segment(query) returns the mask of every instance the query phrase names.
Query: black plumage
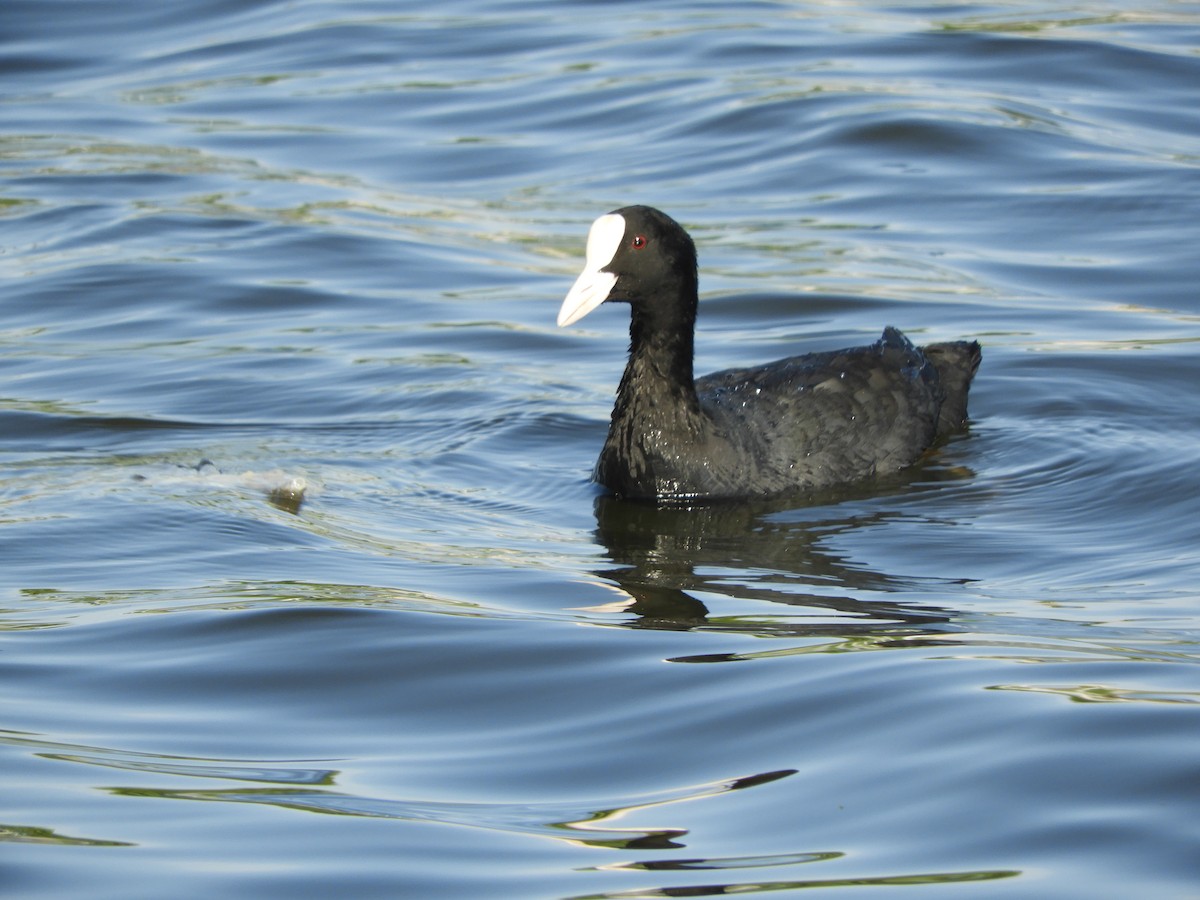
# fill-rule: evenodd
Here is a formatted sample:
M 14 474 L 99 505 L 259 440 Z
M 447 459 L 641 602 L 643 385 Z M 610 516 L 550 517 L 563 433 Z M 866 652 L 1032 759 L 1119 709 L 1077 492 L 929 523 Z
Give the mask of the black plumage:
M 666 214 L 649 207 L 631 205 L 599 218 L 589 234 L 586 265 L 563 304 L 558 324 L 570 324 L 605 301 L 628 302 L 631 307 L 629 359 L 618 389 L 608 435 L 595 469 L 595 480 L 619 496 L 671 500 L 762 496 L 819 489 L 896 471 L 912 464 L 944 436 L 962 427 L 967 416 L 967 393 L 981 356 L 976 342 L 952 342 L 916 347 L 899 331 L 889 326 L 872 345 L 792 357 L 753 367 L 728 370 L 693 379 L 693 341 L 698 299 L 696 251 L 686 231 Z

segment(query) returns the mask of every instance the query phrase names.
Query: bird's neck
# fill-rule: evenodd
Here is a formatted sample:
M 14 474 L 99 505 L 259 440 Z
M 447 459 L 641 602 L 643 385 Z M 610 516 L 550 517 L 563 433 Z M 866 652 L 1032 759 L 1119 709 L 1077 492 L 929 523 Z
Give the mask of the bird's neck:
M 618 389 L 608 435 L 594 474 L 596 480 L 616 493 L 628 496 L 648 497 L 679 493 L 683 487 L 679 467 L 687 455 L 687 447 L 705 433 L 704 416 L 700 408 L 692 375 L 692 333 L 690 327 L 676 334 L 641 334 L 635 326 L 631 328 L 632 341 L 629 359 Z
M 632 303 L 629 358 L 619 386 L 607 438 L 594 472 L 596 480 L 618 494 L 643 497 L 677 495 L 686 489 L 688 460 L 696 456 L 695 447 L 712 429 L 700 407 L 693 376 L 693 338 L 697 297 L 694 277 L 679 286 L 678 302 Z
M 664 419 L 673 419 L 678 413 L 690 414 L 699 410 L 693 375 L 694 321 L 688 321 L 675 325 L 665 326 L 635 312 L 630 324 L 630 348 L 628 361 L 618 389 L 614 413 L 614 423 L 621 414 L 637 416 L 650 415 Z

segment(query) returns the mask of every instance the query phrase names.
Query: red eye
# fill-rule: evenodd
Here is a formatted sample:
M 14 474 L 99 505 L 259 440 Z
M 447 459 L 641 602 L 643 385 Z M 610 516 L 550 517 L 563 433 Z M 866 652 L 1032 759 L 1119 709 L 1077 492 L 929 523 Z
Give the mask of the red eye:
M 635 249 L 639 250 L 645 247 L 647 243 L 646 238 L 642 235 L 639 234 L 634 236 L 631 242 L 631 246 Z

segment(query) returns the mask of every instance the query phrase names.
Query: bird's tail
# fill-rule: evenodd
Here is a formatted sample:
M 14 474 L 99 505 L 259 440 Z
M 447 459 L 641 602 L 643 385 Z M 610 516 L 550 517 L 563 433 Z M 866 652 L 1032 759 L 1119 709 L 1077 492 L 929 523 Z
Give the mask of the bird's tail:
M 976 341 L 959 341 L 926 345 L 922 350 L 937 370 L 940 383 L 946 395 L 939 414 L 938 433 L 944 435 L 961 429 L 967 418 L 967 401 L 970 384 L 981 362 L 981 348 Z

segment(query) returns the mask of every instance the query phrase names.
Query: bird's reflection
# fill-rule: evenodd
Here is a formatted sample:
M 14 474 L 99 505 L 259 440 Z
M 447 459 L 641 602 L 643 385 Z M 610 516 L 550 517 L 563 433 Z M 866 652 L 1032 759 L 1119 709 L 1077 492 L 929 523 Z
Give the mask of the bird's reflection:
M 612 564 L 593 573 L 628 595 L 633 627 L 682 630 L 700 627 L 745 631 L 759 634 L 912 636 L 945 630 L 955 612 L 941 607 L 889 599 L 886 595 L 913 596 L 914 578 L 874 571 L 830 548 L 831 536 L 912 517 L 915 513 L 886 504 L 886 493 L 935 487 L 934 481 L 963 475 L 933 470 L 910 477 L 909 482 L 874 483 L 870 489 L 845 489 L 804 498 L 709 503 L 687 507 L 663 506 L 600 495 L 596 501 L 597 538 Z M 707 595 L 785 605 L 778 616 L 762 615 L 762 605 L 754 605 L 747 618 L 725 616 L 716 621 L 702 598 Z

